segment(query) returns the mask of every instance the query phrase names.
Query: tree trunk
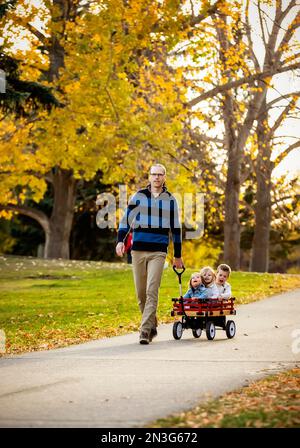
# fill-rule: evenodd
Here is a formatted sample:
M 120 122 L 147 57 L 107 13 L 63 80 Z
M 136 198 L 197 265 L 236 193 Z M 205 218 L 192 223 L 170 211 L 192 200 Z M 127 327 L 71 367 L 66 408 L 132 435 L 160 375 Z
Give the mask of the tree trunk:
M 63 170 L 57 167 L 54 172 L 47 176 L 53 186 L 54 203 L 52 213 L 50 218 L 43 212 L 37 209 L 32 208 L 25 205 L 6 205 L 0 206 L 0 210 L 10 210 L 30 217 L 38 222 L 45 232 L 45 243 L 44 258 L 60 258 L 69 259 L 70 255 L 69 244 L 72 227 L 76 194 L 77 181 L 73 176 L 71 171 Z
M 271 186 L 270 179 L 267 181 L 265 177 L 260 173 L 257 177 L 257 191 L 256 198 L 257 202 L 255 206 L 255 228 L 252 246 L 252 253 L 250 265 L 250 270 L 256 272 L 268 272 L 269 264 L 269 241 L 271 217 Z
M 267 126 L 268 116 L 265 98 L 262 105 L 262 111 L 257 127 L 258 152 L 255 167 L 257 189 L 256 198 L 256 203 L 254 207 L 255 217 L 255 226 L 250 265 L 250 270 L 257 272 L 268 272 L 269 264 L 269 242 L 271 222 L 271 177 L 272 169 L 270 141 Z
M 240 231 L 239 210 L 240 202 L 239 198 L 241 179 L 240 181 L 241 161 L 247 139 L 251 131 L 254 121 L 258 114 L 262 104 L 266 96 L 266 88 L 260 84 L 262 91 L 257 92 L 252 99 L 249 105 L 248 111 L 243 123 L 238 130 L 238 134 L 236 137 L 231 131 L 231 135 L 226 135 L 226 139 L 229 139 L 227 144 L 228 158 L 228 163 L 226 184 L 225 193 L 225 211 L 224 234 L 224 261 L 231 266 L 233 270 L 240 270 Z M 232 126 L 232 131 L 235 130 Z
M 225 263 L 229 264 L 233 270 L 239 270 L 240 266 L 240 232 L 239 209 L 240 178 L 240 156 L 239 149 L 236 144 L 235 147 L 230 149 L 228 156 L 228 168 L 225 191 L 225 211 L 224 234 L 224 259 Z
M 54 202 L 50 221 L 49 230 L 46 234 L 45 251 L 44 258 L 60 258 L 69 259 L 70 255 L 69 242 L 71 233 L 76 195 L 76 181 L 73 176 L 71 171 L 65 170 L 59 167 L 54 167 L 50 176 L 53 189 Z M 69 19 L 72 3 L 62 0 L 53 0 L 53 7 L 51 11 L 53 23 L 57 23 L 56 28 L 52 30 L 51 36 L 48 47 L 49 55 L 49 68 L 47 74 L 48 81 L 52 83 L 59 79 L 59 70 L 65 66 L 64 60 L 65 52 L 62 42 L 64 41 L 66 24 Z
M 49 225 L 49 229 L 46 234 L 45 253 L 44 258 L 60 258 L 69 259 L 70 255 L 69 243 L 73 220 L 76 195 L 76 181 L 73 176 L 71 171 L 56 168 L 52 181 L 54 193 L 54 203 Z
M 222 102 L 222 112 L 225 130 L 225 148 L 228 155 L 227 174 L 225 192 L 225 208 L 224 231 L 224 261 L 230 265 L 233 270 L 238 270 L 240 266 L 240 233 L 239 210 L 240 174 L 240 165 L 241 155 L 240 146 L 238 146 L 238 131 L 234 114 L 235 104 L 234 92 L 225 91 L 223 95 Z M 219 57 L 222 65 L 223 74 L 230 83 L 233 76 L 232 70 L 227 68 L 227 52 L 230 46 L 227 29 L 227 20 L 226 16 L 222 16 L 223 27 L 216 23 L 216 28 L 220 45 Z

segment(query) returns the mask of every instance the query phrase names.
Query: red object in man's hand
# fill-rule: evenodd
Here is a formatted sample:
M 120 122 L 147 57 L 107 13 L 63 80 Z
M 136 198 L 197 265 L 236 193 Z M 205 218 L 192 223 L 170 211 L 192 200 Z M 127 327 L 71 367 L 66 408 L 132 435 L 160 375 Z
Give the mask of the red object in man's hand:
M 132 239 L 132 232 L 130 232 L 125 239 L 124 242 L 125 249 L 125 253 L 127 253 L 131 250 L 133 242 Z

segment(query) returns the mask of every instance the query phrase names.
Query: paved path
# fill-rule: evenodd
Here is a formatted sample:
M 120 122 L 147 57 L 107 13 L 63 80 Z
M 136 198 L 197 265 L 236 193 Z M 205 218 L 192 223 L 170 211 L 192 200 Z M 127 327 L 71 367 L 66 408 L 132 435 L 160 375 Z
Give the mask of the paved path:
M 218 331 L 214 341 L 208 341 L 203 334 L 200 339 L 194 339 L 190 330 L 185 330 L 182 340 L 176 341 L 172 338 L 172 325 L 160 325 L 159 336 L 148 346 L 139 345 L 137 333 L 87 343 L 67 348 L 8 357 L 0 359 L 0 427 L 123 427 L 128 428 L 146 425 L 154 419 L 187 409 L 212 396 L 216 396 L 244 385 L 267 374 L 290 368 L 300 362 L 300 354 L 293 353 L 293 330 L 300 329 L 300 289 L 247 305 L 240 306 L 234 319 L 237 325 L 237 333 L 234 339 L 228 340 L 223 330 Z

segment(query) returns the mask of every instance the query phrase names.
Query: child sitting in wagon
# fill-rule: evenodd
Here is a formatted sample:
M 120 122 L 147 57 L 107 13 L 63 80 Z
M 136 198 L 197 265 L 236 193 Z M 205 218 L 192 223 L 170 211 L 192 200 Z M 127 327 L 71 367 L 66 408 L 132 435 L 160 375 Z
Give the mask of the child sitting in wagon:
M 216 285 L 218 289 L 219 293 L 219 297 L 225 299 L 229 299 L 231 296 L 231 287 L 229 283 L 227 281 L 229 277 L 231 272 L 231 267 L 226 264 L 220 264 L 217 269 L 216 280 Z
M 184 298 L 195 298 L 206 299 L 210 298 L 215 299 L 219 297 L 219 291 L 215 283 L 216 276 L 212 268 L 208 266 L 202 268 L 200 272 L 192 274 L 189 284 L 191 286 L 183 297 Z
M 203 284 L 205 287 L 207 298 L 212 299 L 217 299 L 219 296 L 219 292 L 218 288 L 215 283 L 216 277 L 216 275 L 214 271 L 210 266 L 205 266 L 207 267 L 202 268 L 200 272 L 201 279 Z
M 183 297 L 184 299 L 188 298 L 192 298 L 205 299 L 208 297 L 206 287 L 203 285 L 200 273 L 196 272 L 191 275 L 191 277 L 189 283 L 189 288 L 185 295 Z

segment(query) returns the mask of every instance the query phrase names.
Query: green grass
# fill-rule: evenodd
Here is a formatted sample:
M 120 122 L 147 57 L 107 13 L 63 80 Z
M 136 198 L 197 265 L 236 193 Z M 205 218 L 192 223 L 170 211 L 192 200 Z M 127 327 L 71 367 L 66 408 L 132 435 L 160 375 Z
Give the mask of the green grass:
M 240 428 L 248 427 L 257 428 L 299 428 L 300 424 L 300 368 L 294 368 L 294 369 L 274 375 L 269 376 L 261 380 L 252 383 L 248 386 L 226 394 L 219 398 L 200 405 L 189 411 L 158 420 L 150 424 L 149 427 L 156 428 Z
M 60 347 L 88 340 L 118 335 L 139 330 L 140 314 L 135 297 L 131 266 L 124 263 L 114 263 L 56 260 L 45 260 L 27 257 L 0 256 L 0 329 L 4 330 L 6 335 L 6 353 L 15 353 Z M 263 274 L 234 272 L 230 280 L 237 304 L 250 302 L 277 293 L 300 287 L 300 275 Z M 160 322 L 171 322 L 171 298 L 178 296 L 178 282 L 172 268 L 167 268 L 164 272 L 160 294 L 158 316 Z M 194 269 L 187 269 L 183 278 L 183 290 L 187 289 L 188 279 Z

